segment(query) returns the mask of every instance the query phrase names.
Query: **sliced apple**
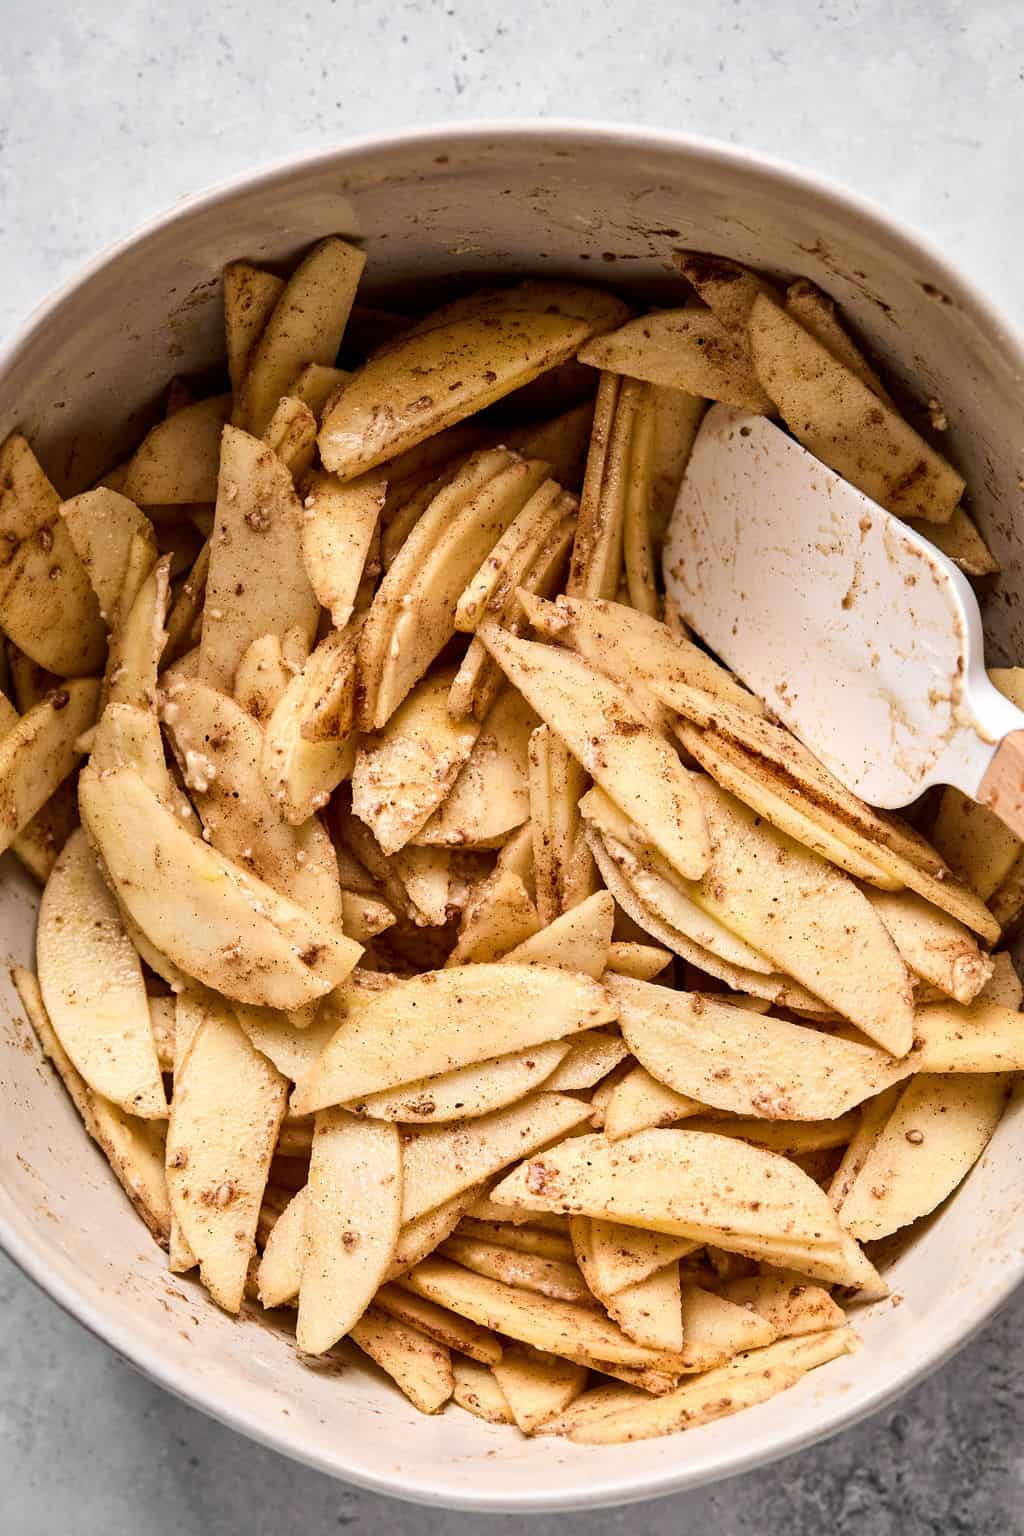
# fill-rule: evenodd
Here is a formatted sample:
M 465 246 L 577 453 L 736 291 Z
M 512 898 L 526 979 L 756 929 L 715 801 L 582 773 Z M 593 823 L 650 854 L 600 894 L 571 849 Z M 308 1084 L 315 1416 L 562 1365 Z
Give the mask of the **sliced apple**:
M 66 1052 L 92 1090 L 142 1118 L 166 1118 L 167 1104 L 151 1030 L 148 1004 L 140 961 L 121 924 L 117 905 L 102 878 L 83 829 L 73 832 L 56 862 L 42 898 L 37 935 L 39 981 L 47 1012 Z
M 92 1092 L 65 1051 L 49 1019 L 36 978 L 23 967 L 15 966 L 10 974 L 44 1054 L 56 1070 L 81 1117 L 88 1134 L 102 1150 L 122 1188 L 156 1241 L 166 1248 L 170 1233 L 170 1210 L 164 1168 L 164 1122 L 141 1119 L 126 1113 L 121 1107 Z
M 285 285 L 283 279 L 246 261 L 233 261 L 225 266 L 222 277 L 223 289 L 226 351 L 231 384 L 236 397 L 242 384 L 248 359 L 272 312 Z
M 393 561 L 375 595 L 360 639 L 359 660 L 364 699 L 360 722 L 363 729 L 380 729 L 455 632 L 455 609 L 463 591 L 499 539 L 547 476 L 547 466 L 540 461 L 525 461 L 499 448 L 473 456 L 431 501 Z
M 239 1311 L 255 1242 L 256 1227 L 271 1161 L 286 1106 L 287 1082 L 249 1042 L 224 1003 L 208 994 L 200 1022 L 177 1072 L 167 1139 L 167 1179 L 172 1211 L 199 1266 L 201 1278 L 215 1301 L 228 1312 Z
M 417 684 L 380 732 L 361 742 L 352 775 L 352 810 L 370 829 L 386 855 L 398 851 L 429 822 L 433 812 L 446 800 L 471 754 L 481 729 L 477 721 L 453 721 L 446 706 L 454 671 L 448 668 L 430 673 Z M 494 756 L 496 741 L 492 732 L 490 756 Z
M 999 1074 L 941 1076 L 929 1073 L 918 1075 L 903 1089 L 855 1174 L 846 1184 L 838 1203 L 839 1219 L 845 1230 L 861 1240 L 881 1238 L 930 1212 L 956 1188 L 985 1149 L 1001 1117 L 1007 1099 L 1007 1080 Z
M 318 242 L 304 257 L 283 288 L 247 358 L 245 373 L 240 389 L 239 414 L 241 423 L 256 436 L 263 433 L 280 399 L 301 369 L 312 362 L 330 366 L 335 361 L 365 262 L 365 255 L 350 243 L 334 235 Z
M 586 1368 L 553 1355 L 521 1346 L 512 1346 L 504 1352 L 501 1360 L 493 1366 L 493 1374 L 520 1432 L 531 1435 L 553 1415 L 562 1412 L 582 1394 L 587 1382 Z
M 439 1256 L 450 1259 L 473 1272 L 525 1290 L 578 1305 L 593 1306 L 594 1299 L 574 1258 L 568 1260 L 524 1252 L 457 1232 L 447 1239 L 438 1250 Z
M 898 516 L 947 523 L 965 488 L 964 478 L 858 376 L 773 300 L 762 294 L 753 303 L 747 326 L 757 378 L 785 422 L 804 447 L 864 493 Z
M 380 1122 L 362 1122 L 338 1108 L 318 1112 L 304 1203 L 305 1219 L 296 1339 L 299 1348 L 309 1354 L 325 1353 L 358 1322 L 390 1269 L 397 1246 L 403 1199 L 402 1147 L 396 1127 Z
M 708 309 L 696 305 L 650 313 L 588 343 L 578 354 L 581 361 L 611 373 L 616 373 L 685 391 L 696 396 L 763 413 L 772 412 L 772 402 L 755 373 L 747 347 Z
M 213 502 L 216 498 L 222 430 L 231 413 L 231 394 L 224 394 L 198 401 L 166 418 L 149 431 L 130 461 L 121 489 L 122 494 L 140 506 Z
M 283 634 L 296 625 L 311 644 L 320 611 L 302 560 L 303 513 L 287 468 L 264 442 L 230 425 L 224 431 L 216 493 L 216 509 L 203 612 L 200 667 L 201 678 L 228 693 L 232 688 L 240 660 L 253 640 L 269 633 Z
M 674 991 L 653 984 L 608 976 L 606 985 L 618 1004 L 621 1029 L 631 1052 L 652 1075 L 676 1092 L 717 1109 L 768 1120 L 834 1120 L 914 1070 L 913 1057 L 895 1061 L 887 1052 L 767 1015 L 759 1016 L 703 995 Z
M 848 877 L 765 822 L 709 778 L 694 775 L 694 786 L 709 826 L 713 852 L 708 872 L 693 892 L 699 904 L 777 964 L 782 964 L 802 983 L 895 1056 L 907 1053 L 913 1038 L 912 986 L 904 961 L 865 896 Z
M 587 898 L 577 906 L 562 914 L 531 937 L 524 940 L 501 958 L 508 963 L 550 965 L 585 974 L 598 981 L 608 967 L 614 918 L 614 902 L 608 891 L 600 891 Z
M 485 847 L 497 843 L 525 821 L 529 813 L 528 756 L 530 735 L 538 723 L 535 713 L 514 688 L 504 688 L 476 733 L 476 740 L 444 799 L 432 816 L 414 835 L 419 844 L 458 847 Z
M 419 1411 L 426 1414 L 437 1414 L 454 1393 L 454 1378 L 451 1357 L 447 1348 L 436 1340 L 390 1315 L 372 1304 L 348 1331 L 352 1341 L 392 1378 L 397 1386 Z
M 79 738 L 94 724 L 101 686 L 97 679 L 71 679 L 48 694 L 7 730 L 0 740 L 0 851 L 7 848 L 48 802 L 55 790 L 73 771 L 80 757 Z
M 435 1077 L 428 1077 L 349 1102 L 346 1107 L 357 1116 L 420 1125 L 475 1119 L 518 1102 L 546 1083 L 571 1050 L 568 1042 L 552 1041 L 523 1051 L 497 1057 Z
M 479 634 L 510 680 L 551 729 L 560 736 L 574 757 L 674 867 L 687 878 L 698 878 L 707 866 L 709 855 L 706 821 L 695 798 L 693 786 L 677 757 L 643 719 L 624 690 L 578 658 L 540 644 L 517 639 L 486 625 Z
M 386 482 L 382 474 L 370 473 L 346 484 L 323 472 L 313 472 L 303 483 L 303 508 L 305 515 L 302 531 L 302 551 L 308 576 L 319 603 L 329 611 L 335 626 L 343 629 L 351 619 L 384 502 Z
M 298 828 L 285 821 L 280 803 L 271 796 L 259 772 L 264 737 L 255 719 L 231 699 L 203 682 L 181 681 L 165 706 L 164 715 L 185 773 L 185 780 L 213 847 L 292 900 L 325 926 L 342 924 L 341 892 L 333 846 L 321 822 L 313 816 Z
M 9 639 L 36 664 L 63 677 L 82 676 L 101 669 L 107 640 L 95 593 L 60 514 L 60 499 L 24 437 L 14 432 L 0 446 L 0 529 L 4 558 L 0 571 L 0 625 Z
M 338 930 L 316 922 L 291 902 L 189 833 L 151 790 L 136 770 L 122 767 L 100 776 L 89 769 L 82 774 L 79 793 L 83 819 L 125 910 L 158 951 L 199 980 L 236 1000 L 295 1009 L 336 987 L 348 975 L 361 951 Z
M 588 304 L 589 313 L 584 319 L 550 310 L 501 308 L 444 320 L 431 316 L 362 365 L 326 409 L 318 443 L 325 466 L 348 480 L 473 414 L 573 356 L 587 338 L 622 317 L 623 306 L 611 298 L 600 305 Z M 386 413 L 379 410 L 382 398 L 390 402 Z
M 96 595 L 102 618 L 113 629 L 124 616 L 120 609 L 133 539 L 141 539 L 150 550 L 150 565 L 156 562 L 158 552 L 153 527 L 148 517 L 128 498 L 114 491 L 101 487 L 64 501 L 60 509 L 61 517 Z
M 644 1066 L 634 1068 L 616 1085 L 607 1102 L 604 1118 L 604 1130 L 609 1140 L 616 1141 L 640 1131 L 668 1126 L 703 1113 L 704 1106 L 692 1097 L 678 1093 L 649 1073 Z

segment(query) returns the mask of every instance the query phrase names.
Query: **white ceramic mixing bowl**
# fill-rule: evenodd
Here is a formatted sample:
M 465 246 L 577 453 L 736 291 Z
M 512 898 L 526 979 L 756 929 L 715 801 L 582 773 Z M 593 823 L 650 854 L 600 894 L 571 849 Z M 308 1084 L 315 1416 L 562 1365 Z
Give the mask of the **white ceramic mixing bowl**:
M 749 154 L 665 133 L 550 123 L 463 126 L 368 139 L 245 177 L 180 205 L 104 255 L 44 305 L 0 356 L 0 437 L 20 425 L 63 493 L 80 490 L 132 443 L 171 373 L 204 368 L 222 354 L 219 272 L 228 258 L 285 260 L 328 231 L 354 236 L 367 247 L 367 293 L 403 292 L 422 305 L 445 280 L 537 273 L 609 283 L 668 303 L 680 289 L 668 258 L 676 246 L 718 251 L 784 274 L 805 274 L 830 292 L 894 374 L 941 402 L 949 421 L 948 449 L 967 475 L 974 514 L 1004 567 L 986 614 L 991 652 L 1001 662 L 1024 659 L 1020 435 L 1024 406 L 1024 342 L 971 284 L 895 221 L 828 185 Z M 255 1318 L 228 1319 L 191 1280 L 172 1277 L 40 1055 L 5 977 L 0 1002 L 0 1243 L 68 1311 L 167 1389 L 258 1440 L 341 1478 L 408 1499 L 489 1511 L 584 1507 L 656 1496 L 747 1469 L 840 1429 L 893 1397 L 962 1343 L 1007 1296 L 1024 1272 L 1024 1117 L 1012 1106 L 985 1156 L 953 1200 L 914 1238 L 890 1275 L 897 1298 L 863 1314 L 864 1350 L 810 1375 L 799 1387 L 745 1413 L 681 1436 L 618 1448 L 583 1449 L 549 1437 L 530 1441 L 454 1410 L 424 1419 L 361 1358 L 300 1363 L 289 1340 Z M 0 926 L 9 958 L 32 965 L 37 892 L 8 855 L 0 887 Z

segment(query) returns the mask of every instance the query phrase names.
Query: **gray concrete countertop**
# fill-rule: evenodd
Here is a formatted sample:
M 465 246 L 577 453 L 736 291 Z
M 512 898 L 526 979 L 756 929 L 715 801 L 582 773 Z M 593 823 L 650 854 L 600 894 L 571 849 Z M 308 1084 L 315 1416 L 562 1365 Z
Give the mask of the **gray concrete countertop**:
M 985 285 L 1018 321 L 1024 321 L 1019 145 L 1024 95 L 1024 12 L 1008 0 L 683 0 L 546 0 L 304 0 L 280 8 L 262 0 L 118 1 L 6 0 L 0 55 L 0 335 L 9 331 L 38 299 L 100 247 L 183 195 L 248 166 L 364 131 L 451 118 L 573 116 L 679 127 L 775 153 L 840 179 L 912 220 Z M 556 1518 L 493 1519 L 417 1510 L 336 1484 L 239 1439 L 151 1386 L 68 1318 L 0 1257 L 0 1530 L 7 1536 L 212 1536 L 385 1531 L 420 1536 L 481 1530 L 555 1532 Z M 717 1532 L 717 1536 L 1001 1536 L 1024 1531 L 1024 1464 L 1017 1432 L 1024 1400 L 1024 1296 L 935 1378 L 843 1438 L 721 1487 L 644 1507 L 556 1519 L 559 1531 Z

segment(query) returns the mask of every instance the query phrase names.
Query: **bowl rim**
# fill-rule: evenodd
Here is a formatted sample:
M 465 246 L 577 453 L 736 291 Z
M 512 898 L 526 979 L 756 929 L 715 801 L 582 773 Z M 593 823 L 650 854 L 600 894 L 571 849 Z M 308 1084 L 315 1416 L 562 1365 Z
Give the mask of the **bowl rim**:
M 852 1388 L 829 1421 L 795 1431 L 784 1426 L 755 1446 L 735 1445 L 693 1468 L 667 1466 L 663 1471 L 603 1476 L 597 1458 L 586 1494 L 524 1488 L 512 1495 L 451 1485 L 443 1475 L 377 1474 L 350 1460 L 341 1444 L 329 1459 L 303 1444 L 298 1431 L 283 1425 L 272 1429 L 240 1400 L 224 1402 L 156 1352 L 140 1345 L 129 1322 L 82 1296 L 65 1276 L 48 1268 L 44 1254 L 13 1228 L 0 1207 L 0 1249 L 52 1300 L 141 1374 L 186 1403 L 259 1444 L 321 1472 L 371 1492 L 416 1504 L 484 1513 L 526 1513 L 607 1507 L 651 1500 L 736 1476 L 825 1440 L 885 1407 L 944 1363 L 1004 1307 L 1024 1276 L 1024 1247 L 1007 1251 L 1007 1262 L 998 1279 L 929 1336 L 913 1362 L 886 1383 Z M 190 212 L 213 208 L 244 190 L 270 189 L 300 172 L 407 149 L 436 147 L 439 151 L 502 139 L 571 141 L 582 149 L 610 146 L 658 149 L 732 170 L 751 170 L 769 184 L 782 184 L 839 207 L 920 264 L 923 260 L 966 314 L 1011 354 L 1018 373 L 1024 377 L 1024 331 L 951 262 L 933 241 L 873 200 L 849 190 L 827 177 L 774 156 L 700 135 L 630 124 L 558 117 L 445 120 L 413 128 L 346 136 L 323 150 L 296 152 L 224 178 L 154 214 L 129 234 L 110 242 L 37 303 L 0 347 L 0 377 L 9 370 L 55 312 L 102 269 Z

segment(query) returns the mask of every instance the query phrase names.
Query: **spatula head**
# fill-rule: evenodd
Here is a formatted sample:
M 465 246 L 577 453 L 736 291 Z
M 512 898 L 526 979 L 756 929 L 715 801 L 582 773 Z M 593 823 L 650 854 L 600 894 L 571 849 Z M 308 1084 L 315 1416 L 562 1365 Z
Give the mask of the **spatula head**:
M 765 417 L 717 404 L 703 418 L 663 546 L 666 590 L 687 623 L 847 786 L 878 807 L 905 806 L 933 783 L 951 783 L 974 795 L 1001 736 L 1023 724 L 1024 718 L 987 680 L 979 609 L 970 585 L 950 560 L 898 519 L 835 474 Z

